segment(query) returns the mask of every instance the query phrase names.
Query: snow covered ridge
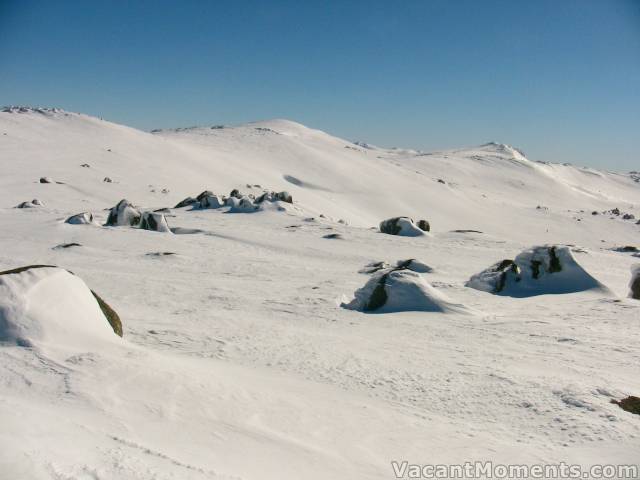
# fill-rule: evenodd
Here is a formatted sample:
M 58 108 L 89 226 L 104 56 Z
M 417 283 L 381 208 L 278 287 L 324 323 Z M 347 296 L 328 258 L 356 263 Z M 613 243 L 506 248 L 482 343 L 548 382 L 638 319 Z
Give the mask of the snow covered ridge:
M 43 107 L 17 106 L 5 106 L 0 109 L 1 112 L 6 113 L 20 114 L 25 113 L 37 113 L 45 115 L 48 114 L 69 114 L 64 110 L 59 108 Z
M 96 339 L 112 341 L 114 333 L 122 337 L 122 325 L 119 317 L 99 296 L 89 289 L 81 279 L 66 270 L 51 266 L 33 265 L 31 266 L 0 272 L 0 341 L 26 346 L 43 343 L 59 346 L 63 345 L 82 349 L 86 348 L 85 341 Z

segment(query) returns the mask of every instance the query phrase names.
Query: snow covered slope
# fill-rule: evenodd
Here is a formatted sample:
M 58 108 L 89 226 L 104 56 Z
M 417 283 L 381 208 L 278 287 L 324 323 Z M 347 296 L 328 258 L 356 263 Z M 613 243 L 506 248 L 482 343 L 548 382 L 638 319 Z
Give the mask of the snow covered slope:
M 640 420 L 609 401 L 640 393 L 640 302 L 628 297 L 631 266 L 639 261 L 633 252 L 616 252 L 615 247 L 639 244 L 640 224 L 622 218 L 624 212 L 640 218 L 640 186 L 632 176 L 563 165 L 532 162 L 516 149 L 500 144 L 433 153 L 363 146 L 282 119 L 224 128 L 193 128 L 147 133 L 80 114 L 48 110 L 0 111 L 0 271 L 30 264 L 58 265 L 75 273 L 105 298 L 121 317 L 125 336 L 71 353 L 61 345 L 24 347 L 6 342 L 0 345 L 0 472 L 10 478 L 94 478 L 393 479 L 392 460 L 426 464 L 470 461 L 611 463 L 636 461 L 640 444 Z M 473 274 L 536 245 L 569 245 L 575 262 L 607 290 L 519 298 L 490 294 L 464 286 Z M 373 262 L 413 259 L 432 267 L 420 275 L 436 297 L 445 297 L 465 311 L 366 314 L 339 307 L 370 278 L 358 271 Z M 178 235 L 123 226 L 104 227 L 111 208 L 124 198 L 146 211 L 169 207 L 204 190 L 227 195 L 232 188 L 258 195 L 264 189 L 291 192 L 294 204 L 252 213 L 232 213 L 227 209 L 170 209 L 164 217 Z M 430 221 L 431 235 L 404 238 L 377 232 L 381 220 L 402 215 Z M 81 212 L 93 213 L 94 223 L 73 225 L 64 220 Z M 44 205 L 20 209 L 14 206 L 37 197 Z

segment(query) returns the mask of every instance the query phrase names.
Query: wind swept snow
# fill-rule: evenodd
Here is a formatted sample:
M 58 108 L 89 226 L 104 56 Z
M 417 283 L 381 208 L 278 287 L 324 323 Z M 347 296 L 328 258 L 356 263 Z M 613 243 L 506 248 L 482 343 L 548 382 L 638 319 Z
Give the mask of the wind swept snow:
M 429 464 L 492 460 L 497 463 L 637 463 L 640 440 L 639 417 L 611 402 L 640 396 L 640 302 L 630 297 L 629 272 L 637 257 L 613 249 L 637 243 L 640 226 L 623 215 L 640 216 L 640 186 L 633 175 L 534 161 L 513 147 L 496 144 L 431 153 L 358 144 L 285 120 L 145 132 L 84 115 L 57 110 L 16 107 L 0 111 L 0 271 L 33 264 L 61 266 L 0 276 L 1 331 L 0 354 L 0 476 L 15 479 L 390 479 L 392 461 Z M 383 235 L 379 223 L 399 215 L 429 221 L 431 232 L 417 236 Z M 384 277 L 385 302 L 371 315 L 339 306 L 357 297 L 360 308 Z M 488 290 L 493 290 L 503 272 L 511 270 L 502 294 L 492 295 L 464 284 L 491 265 Z M 122 317 L 123 339 L 115 335 L 88 284 Z M 165 218 L 174 235 L 150 233 L 138 227 L 144 213 Z M 233 205 L 219 205 L 205 197 L 234 190 Z M 92 215 L 91 227 L 65 223 L 67 219 L 82 212 Z M 38 208 L 13 208 L 28 199 L 40 199 Z M 45 174 L 56 181 L 45 185 L 37 180 Z M 233 213 L 243 202 L 249 213 Z

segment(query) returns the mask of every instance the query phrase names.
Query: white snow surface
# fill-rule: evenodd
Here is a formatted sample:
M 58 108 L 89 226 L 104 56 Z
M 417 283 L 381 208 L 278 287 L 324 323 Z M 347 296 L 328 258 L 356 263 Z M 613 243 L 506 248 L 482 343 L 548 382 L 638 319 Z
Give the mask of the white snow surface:
M 74 272 L 77 278 L 50 268 L 32 289 L 15 284 L 3 288 L 0 300 L 6 306 L 15 291 L 30 302 L 12 322 L 34 329 L 29 347 L 5 340 L 0 346 L 0 476 L 14 479 L 393 479 L 392 460 L 434 464 L 484 460 L 506 463 L 637 463 L 640 446 L 640 419 L 609 401 L 640 393 L 640 302 L 629 298 L 629 269 L 637 258 L 612 248 L 638 244 L 640 226 L 610 214 L 590 215 L 616 208 L 640 218 L 640 186 L 630 175 L 531 161 L 516 149 L 499 144 L 432 153 L 358 145 L 290 121 L 276 120 L 222 128 L 191 128 L 148 133 L 88 116 L 51 109 L 0 111 L 0 271 L 36 263 L 56 265 Z M 464 286 L 474 273 L 504 258 L 513 258 L 533 245 L 568 245 L 580 266 L 609 290 L 523 297 L 492 295 Z M 434 270 L 420 274 L 435 293 L 475 313 L 403 312 L 369 315 L 339 307 L 369 278 L 357 272 L 372 261 L 418 258 Z M 169 207 L 206 189 L 223 196 L 235 187 L 245 195 L 286 190 L 293 196 L 293 205 L 275 202 L 250 214 L 230 213 L 230 206 L 216 209 L 173 208 L 166 216 L 176 235 L 164 235 L 126 226 L 103 227 L 111 207 L 125 197 L 145 211 Z M 83 280 L 121 315 L 124 338 L 93 324 L 99 309 L 87 314 L 87 288 Z M 403 237 L 380 234 L 378 222 L 398 215 L 429 220 L 431 235 Z M 64 299 L 74 318 L 66 324 L 46 301 Z M 69 225 L 64 219 L 81 211 L 94 213 L 93 225 Z M 24 210 L 13 207 L 28 198 L 41 198 L 43 206 Z M 327 233 L 340 233 L 342 241 L 323 240 Z M 61 183 L 39 184 L 44 175 Z M 81 246 L 53 248 L 73 241 Z

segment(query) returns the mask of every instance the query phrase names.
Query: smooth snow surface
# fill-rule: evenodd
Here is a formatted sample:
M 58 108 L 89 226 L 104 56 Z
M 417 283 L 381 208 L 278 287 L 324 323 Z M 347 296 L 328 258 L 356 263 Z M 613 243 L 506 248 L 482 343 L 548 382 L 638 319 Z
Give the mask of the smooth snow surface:
M 640 216 L 640 186 L 631 175 L 531 161 L 514 148 L 498 144 L 432 153 L 355 144 L 283 119 L 222 128 L 191 128 L 147 133 L 87 116 L 52 109 L 0 111 L 0 271 L 32 264 L 53 264 L 74 272 L 78 277 L 54 270 L 30 273 L 38 283 L 10 283 L 0 296 L 4 314 L 32 347 L 5 340 L 0 347 L 0 477 L 10 479 L 196 479 L 392 479 L 391 460 L 430 464 L 486 460 L 502 463 L 637 463 L 640 446 L 640 419 L 609 401 L 640 394 L 640 301 L 629 298 L 629 269 L 638 259 L 613 248 L 638 244 L 640 226 L 611 210 Z M 581 269 L 606 288 L 559 295 L 519 296 L 493 295 L 464 286 L 470 277 L 498 260 L 512 258 L 535 245 L 565 245 Z M 401 289 L 400 308 L 421 295 L 447 311 L 367 314 L 339 307 L 371 278 L 360 271 L 372 262 L 418 258 L 430 271 L 398 275 L 398 282 L 421 280 Z M 265 192 L 290 192 L 294 202 L 264 202 L 250 213 L 237 212 L 236 207 L 170 209 L 181 200 L 207 190 L 226 196 L 234 189 L 257 198 Z M 162 210 L 175 236 L 128 226 L 105 227 L 110 208 L 126 197 L 142 212 Z M 379 233 L 380 221 L 400 216 L 429 220 L 430 234 L 410 238 Z M 121 317 L 125 335 L 119 339 L 99 317 L 80 278 L 106 300 Z M 92 212 L 94 224 L 77 226 L 64 221 L 78 212 Z M 13 208 L 34 197 L 43 201 L 39 208 Z M 443 297 L 474 314 L 443 308 Z M 74 242 L 82 247 L 54 248 Z M 39 184 L 44 175 L 56 182 Z M 322 238 L 339 233 L 340 241 Z

